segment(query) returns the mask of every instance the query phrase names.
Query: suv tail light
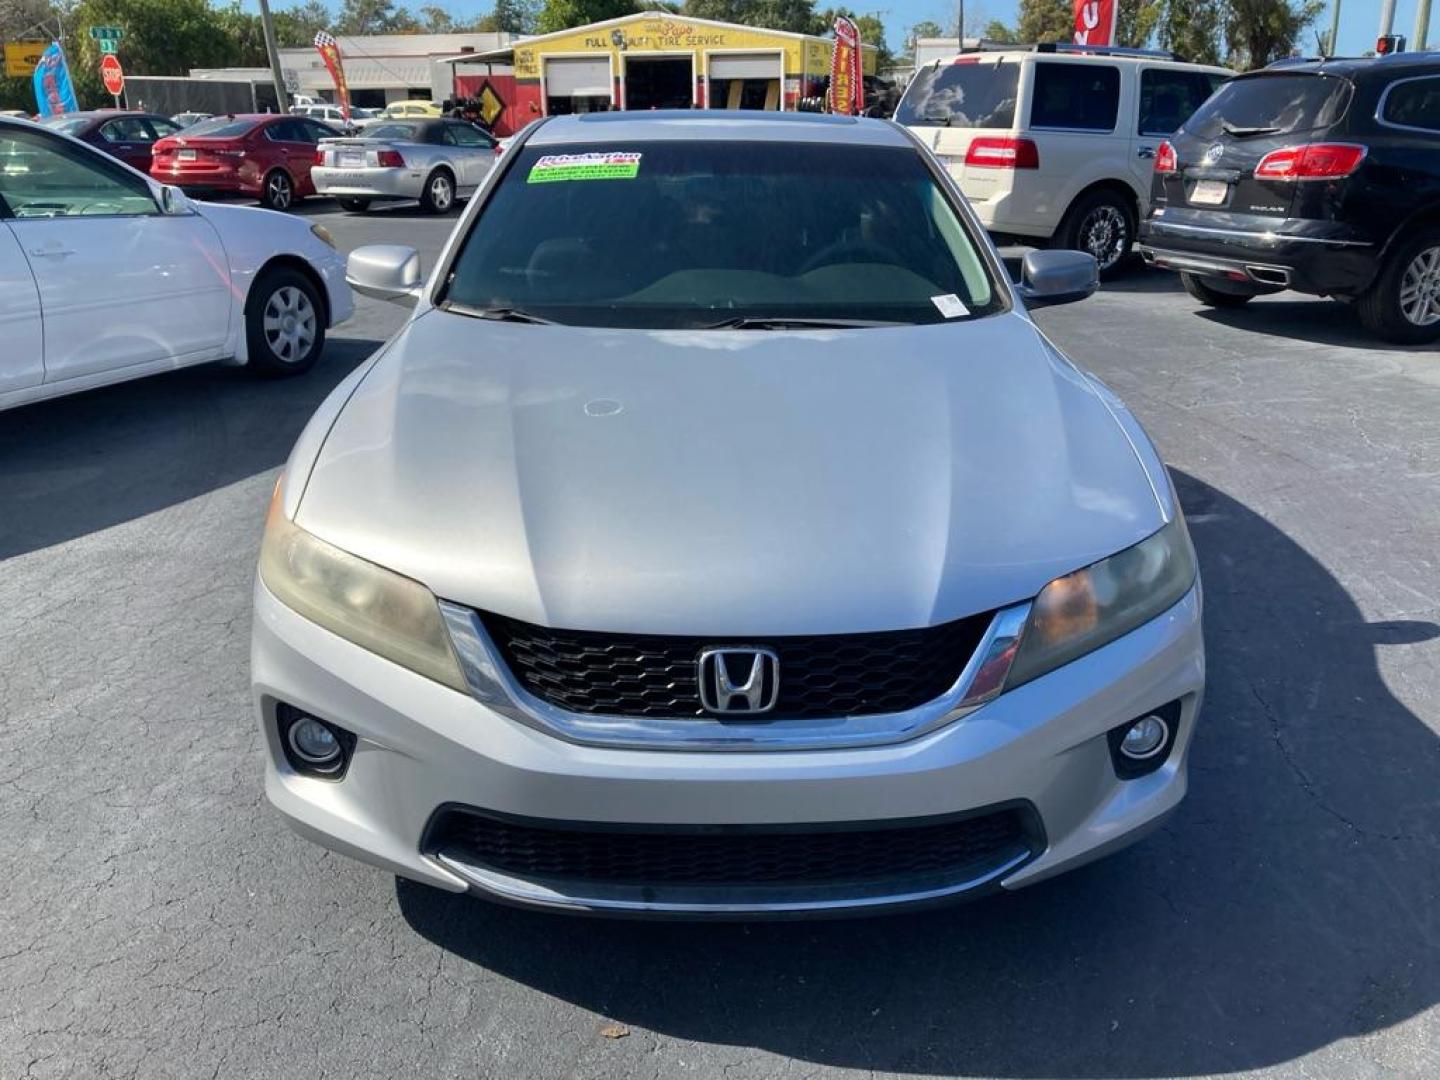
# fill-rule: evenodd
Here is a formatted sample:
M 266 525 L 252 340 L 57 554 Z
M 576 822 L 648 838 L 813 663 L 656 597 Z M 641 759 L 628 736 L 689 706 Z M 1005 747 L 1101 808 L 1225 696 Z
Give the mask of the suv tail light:
M 1154 167 L 1155 173 L 1168 175 L 1178 172 L 1178 158 L 1174 148 L 1167 140 L 1162 142 L 1156 152 Z
M 325 161 L 326 151 L 322 148 L 317 148 L 314 159 L 313 164 L 317 166 L 324 166 L 326 162 Z
M 392 150 L 382 150 L 378 152 L 377 161 L 378 166 L 384 168 L 405 168 L 405 163 L 404 159 L 398 151 Z
M 996 137 L 981 137 L 973 139 L 966 153 L 965 166 L 1011 169 L 1037 169 L 1039 165 L 1038 147 L 1032 140 L 1024 138 Z
M 1276 180 L 1333 179 L 1349 176 L 1357 170 L 1367 154 L 1367 148 L 1361 145 L 1332 143 L 1314 143 L 1277 149 L 1265 155 L 1256 167 L 1254 175 L 1257 179 Z

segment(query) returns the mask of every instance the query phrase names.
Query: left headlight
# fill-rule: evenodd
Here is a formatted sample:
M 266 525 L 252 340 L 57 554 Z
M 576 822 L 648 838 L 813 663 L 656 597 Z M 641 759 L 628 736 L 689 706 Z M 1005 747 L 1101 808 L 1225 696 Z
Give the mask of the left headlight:
M 285 517 L 278 484 L 266 523 L 259 564 L 260 578 L 273 595 L 296 612 L 338 635 L 408 669 L 462 692 L 467 688 L 434 595 L 420 583 L 345 552 L 306 532 Z
M 1005 685 L 1010 689 L 1046 673 L 1112 641 L 1166 611 L 1186 595 L 1196 579 L 1196 559 L 1184 520 L 1178 513 L 1169 524 L 1136 545 L 1092 565 L 1050 582 L 1037 596 Z

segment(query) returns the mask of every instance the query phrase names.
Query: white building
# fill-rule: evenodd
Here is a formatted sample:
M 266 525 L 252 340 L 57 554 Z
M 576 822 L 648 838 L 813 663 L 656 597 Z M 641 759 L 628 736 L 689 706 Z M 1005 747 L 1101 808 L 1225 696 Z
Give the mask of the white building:
M 350 37 L 337 35 L 352 103 L 359 107 L 380 107 L 392 101 L 413 98 L 441 101 L 451 95 L 454 69 L 440 59 L 452 59 L 458 54 L 495 50 L 510 44 L 517 37 L 506 32 L 489 33 L 403 34 Z M 335 97 L 333 82 L 317 50 L 307 47 L 280 48 L 280 61 L 288 91 L 308 94 L 332 102 Z

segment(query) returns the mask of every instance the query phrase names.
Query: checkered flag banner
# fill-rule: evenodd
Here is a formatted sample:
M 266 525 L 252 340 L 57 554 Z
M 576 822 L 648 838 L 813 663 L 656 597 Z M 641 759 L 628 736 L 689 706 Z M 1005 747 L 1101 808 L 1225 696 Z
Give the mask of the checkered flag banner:
M 322 58 L 336 88 L 338 102 L 344 118 L 348 124 L 351 115 L 349 94 L 343 68 L 343 63 L 338 42 L 333 35 L 324 30 L 317 32 L 314 38 L 314 45 Z

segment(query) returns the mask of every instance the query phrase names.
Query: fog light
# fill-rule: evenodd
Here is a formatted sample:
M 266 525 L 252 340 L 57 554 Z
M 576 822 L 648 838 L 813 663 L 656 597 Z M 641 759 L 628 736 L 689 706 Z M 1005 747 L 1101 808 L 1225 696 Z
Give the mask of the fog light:
M 289 746 L 300 759 L 313 766 L 320 767 L 337 763 L 341 753 L 339 741 L 327 726 L 311 717 L 303 717 L 291 726 L 288 733 Z
M 1146 716 L 1132 724 L 1125 732 L 1122 738 L 1119 749 L 1124 756 L 1132 760 L 1139 761 L 1147 759 L 1160 752 L 1165 746 L 1169 733 L 1169 728 L 1163 719 L 1153 714 Z
M 281 747 L 285 760 L 294 771 L 304 776 L 335 782 L 343 778 L 356 746 L 356 736 L 343 728 L 282 702 L 276 704 L 276 718 Z

